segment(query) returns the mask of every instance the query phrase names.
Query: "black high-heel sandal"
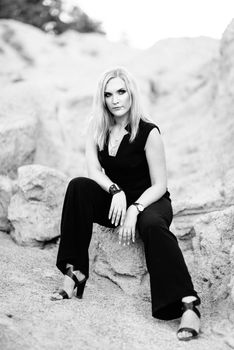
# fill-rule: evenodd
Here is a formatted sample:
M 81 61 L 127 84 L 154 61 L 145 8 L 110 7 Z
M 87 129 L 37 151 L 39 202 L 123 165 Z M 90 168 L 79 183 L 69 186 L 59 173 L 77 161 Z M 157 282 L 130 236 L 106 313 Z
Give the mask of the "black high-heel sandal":
M 74 270 L 73 266 L 69 266 L 71 267 L 68 267 L 65 273 L 65 275 L 69 276 L 75 283 L 73 291 L 76 287 L 77 288 L 76 295 L 77 298 L 81 299 L 83 296 L 83 294 L 85 286 L 87 280 L 86 276 L 83 280 L 79 281 L 73 272 Z M 61 298 L 57 298 L 52 296 L 51 299 L 52 301 L 56 301 L 66 299 L 70 299 L 70 298 L 65 290 L 62 289 L 57 292 L 54 293 L 58 294 L 63 297 Z
M 177 337 L 179 340 L 186 341 L 190 340 L 197 337 L 199 333 L 199 329 L 200 328 L 196 329 L 189 327 L 182 327 L 178 329 L 177 333 Z M 199 319 L 201 318 L 201 315 L 199 311 L 196 307 L 196 306 L 200 304 L 200 300 L 198 299 L 194 300 L 196 301 L 186 302 L 182 302 L 183 304 L 182 308 L 183 314 L 187 311 L 190 310 L 195 312 Z M 178 334 L 182 333 L 184 331 L 188 332 L 192 335 L 185 337 L 178 337 Z
M 76 293 L 76 297 L 80 299 L 82 299 L 84 290 L 86 284 L 87 278 L 85 277 L 82 281 L 78 281 L 77 289 Z

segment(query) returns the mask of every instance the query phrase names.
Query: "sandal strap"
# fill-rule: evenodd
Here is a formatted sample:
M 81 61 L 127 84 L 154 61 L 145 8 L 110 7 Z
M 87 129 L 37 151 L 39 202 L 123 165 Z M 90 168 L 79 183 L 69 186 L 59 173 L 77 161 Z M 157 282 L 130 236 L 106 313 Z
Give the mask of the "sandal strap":
M 76 286 L 80 283 L 79 282 L 77 278 L 73 272 L 73 267 L 68 267 L 70 268 L 67 268 L 65 275 L 69 276 L 75 283 L 75 287 Z
M 184 331 L 191 333 L 193 337 L 197 336 L 198 334 L 198 333 L 195 329 L 188 327 L 183 327 L 179 329 L 177 333 L 178 334 L 183 332 Z M 186 339 L 190 337 L 188 337 L 183 338 Z
M 66 291 L 64 290 L 62 290 L 57 293 L 60 294 L 63 298 L 64 299 L 69 299 L 69 297 Z
M 66 291 L 62 289 L 63 290 L 55 291 L 54 294 L 56 293 L 60 295 L 61 297 L 62 295 L 62 297 L 61 301 L 63 299 L 69 299 L 69 297 Z M 52 296 L 51 299 L 53 300 L 61 300 L 59 299 L 57 298 Z
M 73 273 L 74 269 L 73 266 L 71 266 L 67 268 L 65 275 L 69 276 L 75 283 L 75 287 L 73 288 L 75 289 L 76 286 L 83 283 L 87 280 L 87 277 L 84 277 L 80 282 L 74 273 L 74 271 Z
M 194 311 L 199 318 L 201 317 L 201 315 L 199 311 L 196 307 L 195 305 L 198 305 L 197 300 L 196 301 L 188 302 L 183 302 L 182 311 L 184 312 L 188 310 L 190 310 Z

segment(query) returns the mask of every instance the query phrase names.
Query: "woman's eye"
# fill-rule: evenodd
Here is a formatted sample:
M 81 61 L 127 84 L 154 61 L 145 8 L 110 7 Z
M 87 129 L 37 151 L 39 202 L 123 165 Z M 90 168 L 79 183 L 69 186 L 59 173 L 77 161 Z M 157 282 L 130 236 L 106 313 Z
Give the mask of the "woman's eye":
M 109 93 L 105 93 L 104 96 L 105 98 L 110 97 L 111 94 Z
M 127 91 L 123 89 L 121 89 L 120 91 L 119 89 L 119 94 L 121 94 L 121 95 L 125 93 Z

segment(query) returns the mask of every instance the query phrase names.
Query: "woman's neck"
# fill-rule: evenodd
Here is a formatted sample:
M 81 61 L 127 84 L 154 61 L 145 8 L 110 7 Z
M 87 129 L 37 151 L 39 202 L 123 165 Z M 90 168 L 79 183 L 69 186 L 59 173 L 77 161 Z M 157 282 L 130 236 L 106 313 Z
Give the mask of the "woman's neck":
M 114 118 L 114 126 L 115 126 L 120 129 L 125 128 L 128 123 L 128 117 L 124 117 L 126 118 L 121 119 L 123 118 Z

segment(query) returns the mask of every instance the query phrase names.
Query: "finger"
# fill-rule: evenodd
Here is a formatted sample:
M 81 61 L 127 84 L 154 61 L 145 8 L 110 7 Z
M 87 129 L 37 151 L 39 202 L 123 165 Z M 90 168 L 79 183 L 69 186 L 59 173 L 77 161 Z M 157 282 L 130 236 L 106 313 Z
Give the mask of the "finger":
M 120 225 L 123 225 L 124 223 L 125 218 L 126 210 L 123 209 L 122 212 L 121 216 Z
M 115 220 L 115 225 L 116 227 L 119 223 L 121 215 L 121 212 L 117 212 L 117 214 Z
M 111 219 L 113 211 L 113 205 L 111 204 L 108 216 L 108 219 Z
M 122 226 L 119 230 L 119 244 L 123 243 L 122 242 L 123 229 Z
M 128 234 L 128 230 L 126 227 L 123 231 L 122 240 L 123 238 L 123 244 L 125 247 L 126 241 L 126 239 Z
M 113 210 L 111 219 L 111 223 L 114 224 L 115 223 L 116 215 L 117 215 L 117 211 L 115 210 Z
M 135 243 L 135 229 L 133 229 L 132 232 L 132 242 Z
M 121 209 L 118 213 L 118 217 L 116 219 L 116 227 L 119 223 L 121 226 L 124 224 L 125 215 L 126 211 L 125 209 Z
M 132 234 L 132 230 L 131 229 L 128 231 L 127 238 L 127 243 L 129 246 L 131 238 Z

